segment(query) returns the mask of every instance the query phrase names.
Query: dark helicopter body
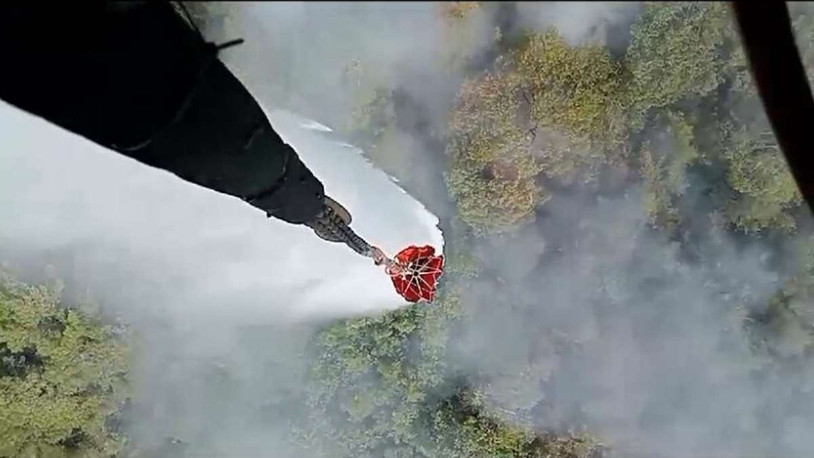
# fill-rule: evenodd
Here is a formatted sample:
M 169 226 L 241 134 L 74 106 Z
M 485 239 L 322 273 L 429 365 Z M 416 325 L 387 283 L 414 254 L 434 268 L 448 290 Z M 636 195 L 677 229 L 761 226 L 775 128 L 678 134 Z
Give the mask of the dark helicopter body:
M 3 68 L 0 72 L 0 99 L 93 141 L 146 164 L 167 170 L 190 182 L 242 199 L 270 215 L 295 224 L 311 222 L 324 207 L 323 185 L 300 160 L 296 152 L 280 138 L 251 94 L 217 57 L 218 47 L 205 41 L 169 3 L 149 2 L 106 3 L 101 2 L 44 4 L 15 2 L 0 8 L 0 35 L 4 44 Z

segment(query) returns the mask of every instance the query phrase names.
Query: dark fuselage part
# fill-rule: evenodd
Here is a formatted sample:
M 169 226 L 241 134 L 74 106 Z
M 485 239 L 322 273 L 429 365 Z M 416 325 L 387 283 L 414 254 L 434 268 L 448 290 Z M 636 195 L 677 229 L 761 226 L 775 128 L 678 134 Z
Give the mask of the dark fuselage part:
M 8 6 L 0 6 L 0 36 L 5 49 L 0 77 L 0 99 L 133 159 L 171 172 L 188 181 L 242 199 L 276 217 L 294 224 L 311 221 L 323 206 L 323 187 L 292 149 L 277 135 L 257 101 L 217 57 L 217 47 L 204 41 L 168 3 L 136 2 L 107 4 L 102 2 L 59 2 L 48 5 L 28 2 L 10 2 Z

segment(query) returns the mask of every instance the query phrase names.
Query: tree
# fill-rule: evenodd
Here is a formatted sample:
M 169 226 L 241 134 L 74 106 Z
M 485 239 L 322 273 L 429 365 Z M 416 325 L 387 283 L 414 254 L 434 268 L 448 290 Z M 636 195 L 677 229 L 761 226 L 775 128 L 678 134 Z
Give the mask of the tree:
M 718 2 L 676 2 L 668 3 L 648 2 L 631 28 L 632 39 L 627 53 L 626 60 L 630 75 L 630 109 L 632 126 L 638 129 L 642 128 L 651 109 L 669 106 L 688 97 L 702 97 L 710 94 L 724 81 L 729 62 L 726 53 L 732 49 L 734 36 L 727 4 Z
M 459 94 L 456 107 L 451 116 L 449 128 L 450 136 L 447 152 L 451 157 L 451 169 L 447 175 L 447 180 L 450 191 L 457 201 L 461 219 L 479 232 L 498 232 L 510 229 L 532 219 L 535 208 L 549 198 L 547 192 L 536 182 L 535 177 L 542 169 L 531 155 L 532 133 L 522 116 L 521 107 L 521 81 L 519 76 L 506 68 L 465 82 Z
M 348 88 L 354 99 L 350 118 L 344 127 L 344 133 L 348 136 L 351 143 L 359 147 L 366 156 L 380 168 L 403 183 L 408 185 L 416 176 L 415 149 L 421 147 L 415 139 L 419 136 L 412 132 L 406 132 L 400 126 L 397 100 L 400 93 L 399 89 L 392 89 L 383 76 L 370 66 L 363 66 L 359 61 L 353 61 L 347 66 L 344 79 Z
M 638 130 L 647 125 L 657 129 L 667 123 L 677 135 L 677 148 L 669 148 L 671 154 L 664 154 L 649 141 L 644 142 L 638 156 L 643 179 L 645 204 L 654 224 L 667 228 L 673 227 L 680 217 L 671 204 L 681 193 L 677 186 L 682 181 L 683 171 L 699 154 L 694 145 L 696 134 L 705 148 L 710 167 L 723 169 L 727 185 L 720 188 L 726 197 L 720 211 L 735 228 L 750 233 L 772 228 L 788 231 L 795 229 L 795 222 L 788 212 L 802 202 L 799 193 L 772 134 L 750 76 L 746 58 L 737 36 L 727 5 L 719 3 L 677 2 L 668 4 L 649 3 L 633 25 L 631 42 L 626 59 L 630 75 L 631 129 Z M 699 125 L 691 119 L 704 116 L 703 123 L 716 126 Z M 675 114 L 682 112 L 694 114 L 677 119 Z M 798 18 L 796 25 L 802 28 L 806 23 Z
M 496 27 L 492 32 L 487 29 L 492 22 L 487 9 L 483 7 L 482 2 L 465 2 L 438 2 L 439 13 L 443 20 L 441 45 L 438 49 L 438 62 L 435 66 L 435 70 L 450 76 L 465 74 L 468 65 L 484 58 L 492 47 L 497 46 L 501 38 L 500 29 Z
M 766 308 L 753 309 L 746 328 L 751 334 L 753 347 L 768 353 L 768 365 L 774 374 L 781 370 L 778 366 L 788 362 L 790 366 L 800 367 L 801 361 L 810 362 L 812 354 L 811 350 L 814 346 L 814 236 L 810 235 L 806 237 L 795 238 L 790 245 L 790 265 L 794 273 L 784 284 L 782 289 L 771 297 Z
M 348 122 L 343 127 L 343 131 L 350 136 L 352 141 L 357 142 L 359 146 L 366 149 L 371 143 L 375 144 L 383 134 L 385 129 L 395 123 L 395 116 L 392 105 L 391 92 L 388 88 L 383 75 L 370 65 L 355 59 L 346 64 L 343 69 L 342 76 L 343 87 L 352 97 L 351 115 Z
M 402 136 L 396 125 L 396 115 L 394 109 L 391 91 L 381 86 L 373 88 L 360 88 L 357 92 L 357 103 L 353 109 L 348 133 L 350 137 L 351 142 L 361 148 L 376 165 L 392 175 L 410 169 L 405 165 L 409 159 L 400 153 L 405 149 L 401 143 Z
M 550 434 L 538 434 L 529 429 L 504 423 L 484 414 L 483 395 L 477 391 L 462 389 L 440 402 L 433 418 L 433 433 L 443 453 L 438 456 L 462 458 L 469 457 L 534 458 L 590 458 L 602 447 L 588 437 L 572 436 L 558 436 Z
M 774 136 L 752 80 L 743 47 L 737 46 L 732 54 L 728 65 L 733 83 L 721 110 L 724 114 L 719 130 L 722 134 L 721 155 L 726 167 L 728 184 L 735 193 L 723 210 L 727 220 L 739 230 L 746 232 L 757 232 L 774 228 L 789 232 L 795 230 L 796 222 L 789 212 L 801 204 L 802 198 Z M 793 22 L 804 63 L 810 69 L 814 60 L 814 22 L 806 12 L 811 8 L 804 5 L 796 5 L 792 10 Z
M 310 425 L 300 429 L 301 442 L 309 456 L 354 457 L 423 457 L 427 458 L 512 457 L 587 458 L 599 447 L 588 438 L 543 434 L 498 420 L 488 414 L 483 402 L 483 394 L 466 386 L 466 382 L 455 378 L 446 366 L 446 347 L 451 325 L 461 316 L 461 306 L 457 294 L 445 292 L 444 297 L 429 306 L 416 306 L 392 312 L 383 316 L 348 320 L 331 325 L 316 338 L 314 352 L 320 358 L 313 367 L 313 379 L 309 389 Z
M 319 454 L 320 446 L 327 450 L 340 450 L 339 456 L 381 456 L 386 451 L 409 445 L 412 450 L 420 440 L 418 418 L 425 413 L 424 404 L 431 389 L 441 384 L 448 327 L 450 322 L 459 312 L 460 304 L 457 297 L 447 294 L 429 307 L 418 306 L 402 309 L 377 317 L 360 318 L 339 322 L 326 329 L 316 338 L 314 352 L 318 359 L 312 369 L 313 381 L 309 388 L 308 403 L 312 411 L 312 428 L 304 428 L 312 442 L 310 452 Z
M 512 164 L 496 164 L 482 168 L 472 163 L 455 164 L 447 176 L 448 186 L 458 201 L 458 209 L 461 219 L 471 225 L 476 233 L 497 233 L 510 230 L 532 220 L 537 206 L 546 202 L 551 197 L 534 179 L 541 167 L 530 158 L 524 158 Z
M 693 128 L 685 115 L 667 110 L 660 118 L 659 135 L 654 139 L 645 141 L 640 152 L 640 171 L 643 181 L 643 197 L 645 208 L 653 225 L 668 230 L 674 229 L 679 222 L 680 216 L 672 201 L 682 194 L 687 187 L 685 170 L 688 166 L 698 159 L 699 155 L 694 143 Z
M 620 67 L 605 48 L 595 45 L 572 47 L 554 30 L 541 34 L 530 34 L 513 56 L 513 63 L 524 84 L 524 95 L 530 107 L 530 123 L 535 130 L 537 143 L 533 154 L 541 162 L 545 175 L 569 183 L 582 174 L 583 179 L 590 180 L 598 169 L 609 161 L 624 158 L 627 136 L 625 114 L 625 98 Z
M 443 17 L 448 21 L 452 23 L 465 19 L 471 12 L 481 7 L 480 2 L 470 1 L 453 1 L 442 3 L 440 6 Z
M 664 164 L 665 160 L 664 158 L 655 159 L 649 148 L 646 145 L 641 152 L 641 168 L 640 172 L 643 180 L 643 191 L 642 195 L 644 207 L 648 215 L 651 224 L 657 227 L 661 227 L 671 229 L 677 224 L 679 217 L 671 201 L 671 195 L 668 188 L 664 183 L 665 168 Z
M 59 291 L 41 286 L 33 288 L 4 278 L 0 291 L 0 413 L 0 457 L 40 456 L 57 457 L 79 456 L 86 457 L 108 457 L 122 450 L 124 438 L 108 426 L 108 421 L 117 414 L 127 394 L 128 349 L 116 330 L 77 310 L 63 307 L 59 304 Z
M 745 127 L 734 135 L 734 146 L 724 153 L 728 163 L 728 180 L 731 187 L 739 193 L 729 204 L 725 210 L 728 219 L 739 229 L 746 232 L 754 232 L 773 227 L 786 231 L 793 231 L 796 225 L 793 218 L 788 214 L 788 210 L 798 206 L 802 201 L 802 197 L 771 132 L 755 135 L 754 131 Z
M 534 210 L 551 197 L 536 176 L 541 172 L 551 179 L 566 183 L 592 180 L 600 168 L 609 163 L 619 163 L 626 155 L 625 99 L 620 67 L 605 49 L 594 45 L 571 47 L 553 30 L 543 34 L 528 34 L 518 49 L 496 62 L 492 71 L 464 83 L 450 119 L 448 153 L 452 159 L 452 166 L 447 178 L 450 191 L 458 202 L 461 218 L 479 232 L 500 232 L 509 230 L 533 219 Z
M 797 225 L 789 212 L 801 203 L 801 197 L 774 136 L 752 80 L 746 56 L 740 42 L 730 40 L 735 35 L 734 26 L 729 20 L 719 25 L 722 39 L 718 44 L 716 65 L 708 68 L 709 72 L 717 71 L 723 84 L 716 93 L 708 92 L 701 108 L 704 126 L 696 124 L 694 129 L 706 146 L 712 167 L 724 168 L 726 196 L 720 210 L 725 219 L 732 227 L 745 232 L 758 232 L 770 229 L 793 231 Z M 799 38 L 805 61 L 806 50 L 814 43 L 805 41 L 808 34 L 801 31 Z M 685 101 L 697 99 L 703 96 L 695 90 L 683 95 L 674 94 Z M 698 7 L 686 11 L 697 16 L 708 10 Z M 798 18 L 795 22 L 795 28 L 805 27 L 806 22 Z M 710 58 L 706 53 L 699 53 L 695 60 L 702 60 Z M 689 22 L 697 22 L 701 18 Z

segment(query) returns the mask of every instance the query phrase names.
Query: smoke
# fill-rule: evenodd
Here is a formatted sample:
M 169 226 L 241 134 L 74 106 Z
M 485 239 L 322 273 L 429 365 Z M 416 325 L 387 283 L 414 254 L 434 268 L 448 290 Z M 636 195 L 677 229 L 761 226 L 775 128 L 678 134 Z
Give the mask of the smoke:
M 638 193 L 633 189 L 625 196 L 591 202 L 569 197 L 557 197 L 549 204 L 548 226 L 538 225 L 483 256 L 486 263 L 496 269 L 501 278 L 481 278 L 473 285 L 465 302 L 473 307 L 457 350 L 463 369 L 477 376 L 497 408 L 521 413 L 530 425 L 564 430 L 583 427 L 630 456 L 801 456 L 810 452 L 811 444 L 787 431 L 814 426 L 814 398 L 805 393 L 810 368 L 789 371 L 782 377 L 770 376 L 769 362 L 753 354 L 752 342 L 743 324 L 748 313 L 761 310 L 781 287 L 780 276 L 769 268 L 769 249 L 756 244 L 738 248 L 725 234 L 712 230 L 698 248 L 703 258 L 690 262 L 681 254 L 682 247 L 649 228 Z M 545 257 L 527 249 L 529 241 L 547 237 L 560 242 L 545 247 Z M 778 407 L 793 404 L 800 415 Z
M 266 3 L 228 4 L 221 10 L 214 6 L 208 15 L 224 14 L 228 18 L 206 31 L 215 39 L 226 40 L 244 36 L 246 43 L 225 52 L 221 57 L 260 98 L 270 105 L 283 106 L 342 131 L 350 125 L 354 109 L 368 92 L 378 88 L 393 92 L 394 106 L 400 125 L 390 138 L 400 152 L 393 160 L 400 163 L 401 185 L 442 218 L 450 214 L 441 172 L 446 168 L 442 145 L 437 142 L 445 129 L 450 105 L 465 75 L 464 58 L 485 52 L 494 45 L 494 15 L 491 8 L 480 8 L 452 27 L 442 16 L 442 4 L 429 2 L 347 3 L 275 2 Z
M 521 27 L 544 31 L 554 27 L 568 43 L 575 46 L 591 43 L 605 46 L 614 54 L 624 53 L 629 40 L 629 28 L 641 8 L 641 2 L 517 2 L 517 15 Z
M 236 199 L 192 185 L 164 171 L 143 166 L 4 104 L 0 109 L 0 133 L 6 145 L 0 153 L 2 193 L 0 208 L 0 256 L 27 281 L 39 281 L 47 274 L 66 281 L 69 302 L 98 301 L 102 312 L 126 322 L 137 334 L 132 381 L 136 401 L 130 414 L 134 441 L 142 447 L 155 447 L 166 437 L 179 437 L 196 450 L 223 456 L 284 456 L 281 449 L 269 454 L 268 445 L 288 435 L 284 419 L 293 414 L 287 399 L 302 386 L 298 375 L 305 363 L 299 355 L 314 326 L 331 318 L 381 312 L 405 305 L 381 270 L 343 245 L 324 242 L 303 226 L 293 226 L 272 218 Z M 411 243 L 428 243 L 443 249 L 437 218 L 327 128 L 285 112 L 268 110 L 272 123 L 325 185 L 327 194 L 336 198 L 352 212 L 356 231 L 391 254 Z
M 0 107 L 0 135 L 5 143 L 0 154 L 0 258 L 32 283 L 50 275 L 65 280 L 69 302 L 95 301 L 104 313 L 128 323 L 137 335 L 132 378 L 135 399 L 127 429 L 138 448 L 156 448 L 167 438 L 180 438 L 193 456 L 285 456 L 289 419 L 297 416 L 306 361 L 300 356 L 314 329 L 329 319 L 391 310 L 404 304 L 380 269 L 343 246 L 321 241 L 307 227 L 287 225 L 233 198 L 206 190 L 108 151 L 2 103 Z M 203 31 L 213 40 L 230 35 L 231 26 L 248 42 L 222 55 L 262 102 L 278 132 L 290 142 L 332 195 L 352 212 L 356 231 L 391 254 L 407 245 L 427 243 L 444 248 L 436 218 L 329 129 L 278 109 L 291 108 L 332 127 L 340 126 L 350 106 L 350 93 L 341 83 L 341 71 L 351 58 L 361 58 L 397 72 L 397 62 L 417 53 L 417 35 L 425 36 L 422 53 L 434 54 L 432 30 L 419 34 L 420 26 L 433 23 L 431 5 L 383 7 L 366 20 L 354 5 L 344 5 L 346 16 L 331 16 L 328 5 L 276 4 L 229 5 L 235 14 Z
M 629 456 L 797 456 L 811 454 L 811 445 L 803 432 L 814 427 L 814 399 L 810 396 L 809 364 L 779 371 L 755 346 L 747 325 L 751 315 L 760 312 L 783 285 L 785 273 L 773 266 L 773 248 L 760 241 L 737 240 L 706 219 L 710 203 L 702 191 L 710 184 L 689 173 L 690 184 L 679 205 L 691 214 L 683 243 L 650 229 L 639 192 L 632 188 L 621 196 L 597 199 L 589 195 L 558 194 L 546 207 L 538 222 L 513 235 L 486 238 L 470 247 L 484 262 L 484 272 L 466 288 L 467 318 L 455 340 L 451 363 L 485 389 L 494 413 L 513 412 L 505 419 L 547 429 L 585 429 Z M 291 71 L 286 87 L 302 99 L 286 98 L 291 105 L 302 104 L 319 119 L 341 120 L 349 115 L 353 92 L 341 83 L 344 62 L 358 60 L 379 71 L 377 79 L 398 92 L 408 109 L 399 114 L 400 126 L 405 156 L 417 158 L 404 173 L 416 181 L 404 184 L 446 221 L 443 192 L 425 192 L 446 164 L 441 156 L 426 153 L 435 132 L 443 132 L 451 100 L 467 68 L 445 71 L 439 64 L 454 51 L 431 5 L 338 4 L 320 7 L 253 5 L 239 17 L 286 43 L 293 60 L 269 58 L 264 74 Z M 571 45 L 598 43 L 621 55 L 628 46 L 630 26 L 642 6 L 638 3 L 529 3 L 483 6 L 461 33 L 478 36 L 462 54 L 476 58 L 494 51 L 493 30 L 499 26 L 504 33 L 555 28 Z M 226 59 L 240 71 L 255 75 L 250 43 Z M 284 24 L 276 22 L 273 17 L 285 17 Z
M 20 266 L 54 263 L 58 275 L 87 289 L 75 293 L 101 299 L 104 310 L 129 322 L 139 336 L 132 381 L 137 401 L 128 428 L 136 443 L 153 447 L 167 437 L 182 438 L 191 456 L 299 456 L 286 447 L 289 421 L 303 414 L 299 401 L 308 361 L 302 356 L 307 342 L 319 326 L 332 317 L 378 312 L 400 306 L 378 270 L 345 249 L 317 240 L 307 228 L 286 225 L 229 198 L 189 185 L 163 172 L 143 167 L 3 105 L 0 109 L 0 134 L 6 145 L 0 153 L 0 255 Z M 690 256 L 681 245 L 648 228 L 640 197 L 633 189 L 625 195 L 606 199 L 559 195 L 546 204 L 546 215 L 517 234 L 484 239 L 470 248 L 485 262 L 486 271 L 466 289 L 467 318 L 453 344 L 453 365 L 480 382 L 497 414 L 507 409 L 518 414 L 507 419 L 545 428 L 570 429 L 577 424 L 631 456 L 792 456 L 812 453 L 806 433 L 814 428 L 811 367 L 804 364 L 781 375 L 763 369 L 768 363 L 753 355 L 742 322 L 747 313 L 758 309 L 780 288 L 783 278 L 770 268 L 767 250 L 759 244 L 740 245 L 712 228 Z M 640 6 L 626 3 L 518 3 L 512 16 L 486 5 L 458 30 L 460 41 L 452 40 L 435 3 L 208 3 L 206 35 L 216 42 L 243 36 L 247 43 L 224 51 L 222 57 L 266 107 L 274 124 L 326 185 L 326 191 L 350 208 L 358 232 L 391 252 L 416 239 L 441 244 L 432 216 L 332 135 L 301 128 L 302 119 L 274 109 L 286 108 L 339 130 L 347 122 L 355 102 L 354 85 L 347 82 L 349 64 L 361 62 L 362 79 L 400 91 L 400 115 L 399 142 L 411 168 L 403 186 L 445 222 L 451 214 L 439 173 L 446 167 L 442 146 L 434 143 L 443 133 L 449 107 L 466 69 L 448 64 L 455 56 L 488 54 L 494 45 L 494 27 L 556 29 L 572 44 L 598 41 L 617 51 L 627 46 L 627 30 Z M 687 198 L 703 202 L 690 185 Z
M 338 316 L 396 307 L 402 303 L 379 271 L 366 260 L 339 244 L 329 244 L 315 237 L 308 227 L 285 224 L 230 197 L 189 184 L 161 170 L 149 168 L 99 147 L 5 105 L 2 112 L 4 138 L 10 146 L 3 150 L 3 227 L 0 233 L 7 251 L 47 256 L 52 253 L 69 264 L 67 271 L 77 271 L 110 302 L 131 305 L 141 302 L 138 314 L 148 311 L 188 322 L 194 316 L 250 322 L 259 317 L 299 317 L 318 313 Z M 359 231 L 391 253 L 407 243 L 442 243 L 434 219 L 420 204 L 405 194 L 384 173 L 375 170 L 353 149 L 324 134 L 300 127 L 304 122 L 280 111 L 271 113 L 282 134 L 323 179 L 328 194 L 338 197 L 354 213 Z M 358 291 L 352 299 L 337 293 L 338 284 L 345 292 Z M 384 210 L 398 215 L 387 219 L 378 217 Z M 221 304 L 225 302 L 235 302 L 226 309 Z

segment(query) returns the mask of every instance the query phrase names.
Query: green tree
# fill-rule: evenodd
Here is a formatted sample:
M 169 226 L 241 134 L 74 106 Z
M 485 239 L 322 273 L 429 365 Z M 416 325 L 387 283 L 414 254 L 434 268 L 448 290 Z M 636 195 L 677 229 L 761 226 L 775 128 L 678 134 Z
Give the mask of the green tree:
M 644 126 L 647 115 L 651 109 L 668 106 L 691 97 L 703 97 L 713 92 L 725 79 L 730 64 L 726 54 L 732 49 L 734 36 L 727 4 L 720 2 L 648 2 L 631 28 L 632 40 L 627 52 L 626 60 L 630 75 L 630 106 L 632 127 L 639 129 Z
M 680 219 L 671 202 L 679 195 L 682 172 L 699 154 L 695 145 L 696 135 L 705 148 L 711 166 L 725 169 L 726 186 L 720 188 L 728 195 L 719 210 L 734 227 L 741 231 L 754 232 L 774 228 L 789 231 L 796 227 L 789 211 L 800 204 L 801 198 L 770 129 L 749 73 L 749 69 L 726 4 L 710 2 L 675 2 L 671 3 L 648 3 L 632 27 L 632 40 L 626 56 L 630 77 L 631 129 L 639 130 L 648 122 L 657 129 L 664 124 L 664 118 L 675 134 L 678 148 L 667 148 L 669 155 L 648 141 L 644 141 L 639 155 L 640 171 L 644 181 L 644 198 L 652 223 L 669 229 Z M 675 114 L 680 112 L 703 116 L 703 123 L 716 126 L 700 125 L 687 116 L 677 119 Z M 805 20 L 798 18 L 795 26 L 807 30 Z M 809 34 L 800 32 L 804 50 L 808 48 L 804 38 Z
M 546 175 L 564 182 L 570 182 L 580 175 L 590 181 L 596 170 L 610 160 L 618 160 L 625 156 L 627 135 L 625 113 L 626 104 L 621 69 L 605 48 L 594 45 L 571 47 L 555 30 L 542 34 L 530 34 L 513 56 L 513 63 L 524 85 L 524 96 L 529 106 L 529 123 L 536 131 L 534 154 L 541 164 Z
M 368 158 L 384 171 L 408 184 L 414 176 L 415 162 L 411 153 L 416 147 L 413 137 L 398 127 L 394 98 L 394 92 L 389 86 L 385 78 L 370 66 L 366 66 L 357 61 L 353 61 L 346 67 L 345 78 L 346 86 L 353 97 L 351 115 L 344 128 L 344 133 L 348 136 L 351 143 L 359 147 Z
M 60 306 L 58 291 L 41 286 L 32 288 L 4 278 L 0 291 L 0 413 L 0 457 L 70 457 L 107 457 L 121 451 L 125 438 L 108 427 L 107 420 L 117 414 L 127 394 L 128 349 L 125 343 L 113 329 L 78 311 Z
M 327 445 L 314 440 L 310 446 L 312 453 L 317 453 L 321 444 L 325 450 L 342 449 L 340 456 L 380 456 L 386 451 L 419 441 L 417 423 L 430 388 L 441 384 L 449 320 L 460 312 L 458 298 L 448 296 L 428 307 L 417 306 L 401 309 L 381 316 L 342 321 L 333 325 L 320 334 L 315 343 L 315 354 L 319 358 L 313 368 L 313 382 L 309 390 L 309 404 L 313 412 L 312 423 L 317 427 L 310 437 L 324 437 Z
M 600 445 L 588 437 L 580 436 L 560 436 L 536 433 L 526 428 L 511 425 L 494 419 L 484 414 L 483 395 L 476 391 L 463 389 L 440 402 L 433 418 L 432 431 L 441 453 L 436 456 L 453 457 L 542 458 L 590 458 L 600 449 Z
M 568 184 L 578 179 L 590 181 L 601 167 L 609 163 L 619 163 L 626 155 L 625 99 L 621 69 L 606 50 L 598 46 L 570 47 L 555 31 L 542 34 L 528 34 L 516 50 L 497 60 L 492 71 L 464 83 L 450 119 L 448 153 L 453 161 L 447 178 L 450 191 L 457 200 L 461 219 L 480 232 L 500 232 L 509 230 L 533 219 L 534 210 L 550 198 L 550 193 L 542 186 L 538 175 L 542 172 L 549 178 Z
M 462 314 L 461 303 L 457 295 L 445 292 L 444 297 L 430 305 L 408 307 L 381 316 L 342 321 L 327 328 L 316 338 L 314 352 L 319 358 L 313 367 L 313 379 L 309 388 L 308 402 L 311 412 L 307 425 L 299 429 L 299 442 L 310 456 L 353 457 L 419 457 L 429 458 L 512 457 L 586 458 L 599 447 L 588 438 L 539 434 L 529 429 L 498 420 L 488 414 L 483 402 L 484 394 L 466 387 L 466 382 L 455 378 L 446 364 L 446 349 L 451 327 Z
M 724 153 L 728 163 L 728 180 L 733 189 L 739 193 L 730 203 L 725 211 L 729 219 L 737 228 L 746 232 L 754 232 L 773 227 L 786 231 L 792 231 L 795 227 L 795 220 L 788 214 L 788 210 L 797 206 L 802 202 L 802 197 L 772 134 L 768 131 L 758 137 L 745 128 L 734 137 L 734 147 Z
M 447 181 L 451 193 L 457 201 L 461 219 L 479 232 L 498 232 L 510 229 L 532 219 L 535 208 L 549 198 L 547 192 L 534 179 L 542 169 L 532 156 L 530 149 L 534 135 L 521 115 L 521 81 L 519 75 L 505 69 L 499 72 L 489 73 L 480 78 L 466 81 L 459 94 L 456 107 L 451 116 L 449 128 L 450 137 L 447 152 L 451 157 L 451 168 L 447 175 Z
M 360 148 L 367 148 L 376 143 L 383 134 L 385 129 L 395 123 L 395 114 L 393 109 L 390 91 L 386 82 L 386 78 L 372 66 L 354 58 L 344 66 L 341 79 L 343 83 L 343 87 L 352 97 L 351 112 L 347 122 L 342 128 Z
M 524 158 L 508 165 L 497 164 L 486 168 L 479 168 L 473 163 L 455 164 L 447 175 L 448 186 L 457 200 L 461 219 L 471 225 L 477 233 L 495 233 L 510 230 L 533 219 L 535 208 L 549 199 L 551 195 L 534 180 L 541 167 L 531 158 Z
M 466 17 L 474 11 L 481 7 L 481 2 L 469 1 L 452 1 L 448 2 L 445 2 L 440 5 L 441 13 L 446 20 L 454 23 L 466 19 Z
M 756 349 L 767 350 L 770 357 L 766 364 L 776 373 L 778 369 L 776 364 L 790 363 L 797 366 L 802 361 L 810 362 L 814 347 L 814 235 L 793 240 L 790 263 L 798 272 L 785 282 L 783 289 L 773 296 L 765 309 L 754 309 L 745 329 L 750 330 Z
M 489 13 L 482 2 L 439 2 L 438 6 L 443 22 L 441 29 L 442 37 L 435 66 L 435 70 L 445 75 L 453 75 L 464 74 L 468 65 L 490 46 L 498 46 L 502 36 L 499 28 L 490 31 L 485 28 L 486 24 L 490 23 Z
M 731 88 L 722 110 L 724 114 L 719 130 L 722 134 L 721 155 L 726 167 L 728 184 L 735 193 L 722 211 L 738 231 L 757 232 L 774 228 L 789 232 L 795 230 L 796 223 L 790 212 L 803 201 L 771 129 L 751 77 L 749 68 L 742 47 L 738 45 L 731 55 L 729 67 L 733 71 Z M 811 19 L 810 6 L 797 5 L 792 9 L 793 23 L 804 62 L 809 69 L 814 64 L 814 23 Z
M 679 113 L 668 111 L 661 117 L 659 138 L 645 142 L 640 151 L 640 171 L 643 182 L 643 197 L 645 208 L 650 218 L 650 222 L 658 227 L 669 230 L 674 229 L 680 220 L 680 216 L 673 202 L 676 197 L 682 194 L 688 185 L 686 181 L 686 167 L 698 159 L 699 154 L 695 146 L 693 128 L 687 117 Z
M 669 189 L 664 183 L 665 167 L 665 158 L 654 159 L 650 149 L 646 147 L 641 151 L 641 167 L 640 171 L 643 181 L 643 191 L 642 195 L 644 207 L 650 219 L 650 223 L 658 227 L 671 228 L 678 222 L 679 217 L 671 201 L 671 195 Z
M 396 116 L 390 91 L 380 85 L 374 88 L 360 88 L 357 92 L 357 102 L 353 109 L 348 133 L 352 143 L 362 149 L 367 156 L 386 172 L 397 175 L 406 170 L 410 170 L 407 166 L 409 159 L 403 154 L 402 135 L 396 125 Z

